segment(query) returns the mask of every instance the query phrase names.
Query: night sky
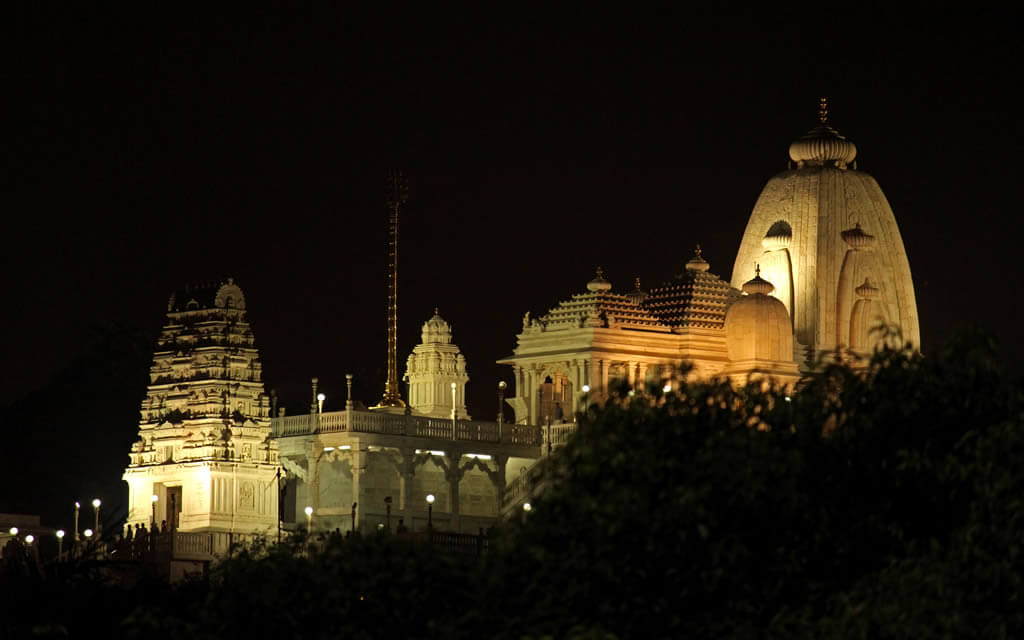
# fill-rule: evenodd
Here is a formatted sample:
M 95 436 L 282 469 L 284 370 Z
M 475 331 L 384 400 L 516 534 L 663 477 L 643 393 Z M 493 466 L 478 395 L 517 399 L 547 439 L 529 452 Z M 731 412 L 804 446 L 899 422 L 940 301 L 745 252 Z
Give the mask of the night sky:
M 73 359 L 91 326 L 124 326 L 157 335 L 172 291 L 186 284 L 234 277 L 245 293 L 268 388 L 276 388 L 292 414 L 304 410 L 311 376 L 319 376 L 329 411 L 344 406 L 344 373 L 355 373 L 358 399 L 374 405 L 383 390 L 385 359 L 386 171 L 404 169 L 411 193 L 401 221 L 399 292 L 400 368 L 435 306 L 449 323 L 470 367 L 469 408 L 475 418 L 494 419 L 496 382 L 512 376 L 493 362 L 512 353 L 524 311 L 537 316 L 584 287 L 599 264 L 618 290 L 630 288 L 636 276 L 649 288 L 678 273 L 699 242 L 713 272 L 728 280 L 746 220 L 765 181 L 786 168 L 788 143 L 814 126 L 818 96 L 830 97 L 832 125 L 858 145 L 857 167 L 877 178 L 896 214 L 914 277 L 925 352 L 937 349 L 954 330 L 972 323 L 996 334 L 1014 371 L 1024 353 L 1018 307 L 1021 125 L 1015 100 L 1017 45 L 997 37 L 933 32 L 924 26 L 888 25 L 910 40 L 893 49 L 875 46 L 875 34 L 861 34 L 861 48 L 844 53 L 705 47 L 721 30 L 696 41 L 651 17 L 647 26 L 614 21 L 565 27 L 453 17 L 440 27 L 329 15 L 164 18 L 94 14 L 35 16 L 14 29 L 20 38 L 6 61 L 2 87 L 4 205 L 2 405 L 45 387 Z M 118 424 L 90 444 L 121 463 L 108 476 L 120 477 L 136 427 Z M 20 451 L 41 470 L 59 464 L 50 451 Z M 68 497 L 41 494 L 36 513 Z M 52 425 L 55 438 L 74 425 Z

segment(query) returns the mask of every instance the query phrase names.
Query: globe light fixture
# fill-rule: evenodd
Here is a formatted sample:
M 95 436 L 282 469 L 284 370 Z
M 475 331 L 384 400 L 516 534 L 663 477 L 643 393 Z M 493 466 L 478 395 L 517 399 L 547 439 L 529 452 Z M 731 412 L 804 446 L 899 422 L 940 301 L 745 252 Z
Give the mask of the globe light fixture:
M 312 506 L 306 506 L 304 510 L 307 520 L 307 536 L 311 534 L 311 523 L 312 517 L 314 510 Z
M 93 530 L 88 528 L 84 530 L 83 534 L 87 539 L 92 537 L 93 535 Z
M 18 527 L 11 527 L 9 530 L 10 535 L 14 536 L 18 536 L 19 531 Z
M 26 544 L 30 545 L 34 542 L 35 538 L 32 534 L 27 534 L 24 539 L 26 543 Z
M 523 504 L 523 511 L 528 512 L 532 511 L 532 507 L 531 503 L 527 502 Z
M 432 531 L 432 507 L 435 500 L 434 494 L 429 494 L 425 497 L 428 504 L 428 531 Z
M 92 505 L 94 508 L 94 531 L 98 533 L 100 529 L 99 524 L 99 512 L 101 504 L 101 500 L 98 498 L 92 499 Z
M 63 539 L 65 535 L 65 531 L 62 529 L 56 530 L 56 534 L 58 545 L 58 561 L 62 556 L 62 547 Z
M 317 396 L 318 406 L 318 412 L 322 413 L 322 410 L 324 402 L 326 398 L 325 394 L 320 392 Z

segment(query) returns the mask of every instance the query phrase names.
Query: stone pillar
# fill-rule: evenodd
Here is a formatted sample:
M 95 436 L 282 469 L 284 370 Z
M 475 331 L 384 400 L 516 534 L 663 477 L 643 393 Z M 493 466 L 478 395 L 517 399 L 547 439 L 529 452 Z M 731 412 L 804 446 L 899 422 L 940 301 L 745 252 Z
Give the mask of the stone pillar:
M 605 397 L 608 397 L 608 392 L 609 390 L 608 385 L 609 375 L 610 361 L 606 359 L 600 360 L 601 380 L 601 385 L 602 391 Z
M 461 459 L 461 452 L 451 452 L 448 457 L 449 461 L 449 466 L 445 473 L 445 477 L 449 486 L 449 509 L 451 516 L 451 526 L 454 532 L 461 532 L 460 522 L 459 507 L 460 496 L 459 491 L 459 485 L 464 472 L 459 467 L 459 463 Z
M 366 452 L 362 450 L 354 449 L 351 451 L 352 493 L 351 500 L 348 504 L 343 506 L 351 509 L 351 503 L 359 503 L 356 512 L 356 518 L 352 525 L 352 531 L 359 531 L 360 516 L 363 508 L 368 505 L 363 504 L 360 479 L 365 469 L 366 461 Z
M 582 384 L 580 377 L 580 368 L 578 360 L 574 360 L 569 363 L 569 381 L 572 387 L 571 407 L 569 408 L 570 414 L 574 416 L 579 410 L 579 402 Z
M 638 363 L 637 378 L 637 384 L 640 392 L 646 391 L 647 364 L 643 362 Z
M 537 375 L 535 370 L 532 365 L 526 372 L 526 387 L 525 385 L 523 396 L 529 408 L 528 413 L 528 424 L 537 424 L 537 418 L 539 414 L 539 407 L 537 403 L 536 393 L 537 385 L 535 384 Z
M 496 467 L 496 473 L 491 476 L 496 490 L 496 514 L 500 517 L 502 513 L 503 501 L 503 497 L 505 489 L 505 483 L 507 462 L 509 456 L 505 455 L 497 455 L 493 457 Z
M 415 473 L 414 464 L 415 451 L 411 449 L 404 449 L 400 451 L 401 460 L 398 466 L 399 478 L 399 501 L 398 506 L 399 512 L 403 518 L 408 517 L 408 509 L 409 495 L 412 485 Z

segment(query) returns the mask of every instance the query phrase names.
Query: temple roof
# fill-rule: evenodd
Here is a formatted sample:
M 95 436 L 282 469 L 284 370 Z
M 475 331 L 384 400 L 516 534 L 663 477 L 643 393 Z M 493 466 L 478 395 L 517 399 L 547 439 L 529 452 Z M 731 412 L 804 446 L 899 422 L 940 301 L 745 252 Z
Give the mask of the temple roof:
M 576 294 L 556 306 L 534 323 L 546 331 L 584 327 L 617 327 L 625 329 L 668 330 L 685 327 L 724 328 L 726 308 L 738 294 L 729 284 L 707 270 L 708 264 L 697 251 L 697 256 L 689 262 L 683 274 L 641 296 L 636 295 L 636 289 L 625 293 L 612 292 L 610 284 L 599 274 L 597 279 L 590 281 L 587 292 Z M 594 287 L 595 281 L 608 286 Z
M 174 292 L 168 300 L 168 313 L 174 313 L 187 311 L 220 308 L 226 308 L 245 309 L 245 298 L 241 290 L 234 282 L 233 278 L 228 277 L 224 282 L 211 282 L 189 285 Z

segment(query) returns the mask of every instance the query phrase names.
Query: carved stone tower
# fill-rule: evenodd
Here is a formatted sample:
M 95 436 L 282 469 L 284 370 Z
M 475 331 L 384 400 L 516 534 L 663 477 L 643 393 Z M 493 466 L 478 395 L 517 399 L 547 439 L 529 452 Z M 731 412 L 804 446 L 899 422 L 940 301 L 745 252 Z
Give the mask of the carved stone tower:
M 261 380 L 261 367 L 251 328 L 245 317 L 245 297 L 230 277 L 225 283 L 188 288 L 174 293 L 169 300 L 166 323 L 156 344 L 147 395 L 142 404 L 139 437 L 130 450 L 130 464 L 122 477 L 129 485 L 128 525 L 156 523 L 184 531 L 264 532 L 276 528 L 278 521 L 277 442 L 270 438 L 270 404 Z
M 892 210 L 876 179 L 856 168 L 857 147 L 829 125 L 827 103 L 821 100 L 818 126 L 789 146 L 790 169 L 770 178 L 753 208 L 733 267 L 732 286 L 739 288 L 754 275 L 758 263 L 765 278 L 776 286 L 775 296 L 785 304 L 792 320 L 799 363 L 803 366 L 817 356 L 837 349 L 869 354 L 882 335 L 870 330 L 881 325 L 899 328 L 903 339 L 919 347 L 920 335 L 914 289 L 908 257 Z
M 451 418 L 453 405 L 452 390 L 454 384 L 455 408 L 457 418 L 469 419 L 465 406 L 465 386 L 469 379 L 465 359 L 457 345 L 453 344 L 451 326 L 435 311 L 434 316 L 423 324 L 421 337 L 422 343 L 416 346 L 407 361 L 406 378 L 409 390 L 409 403 L 414 414 L 445 418 Z

